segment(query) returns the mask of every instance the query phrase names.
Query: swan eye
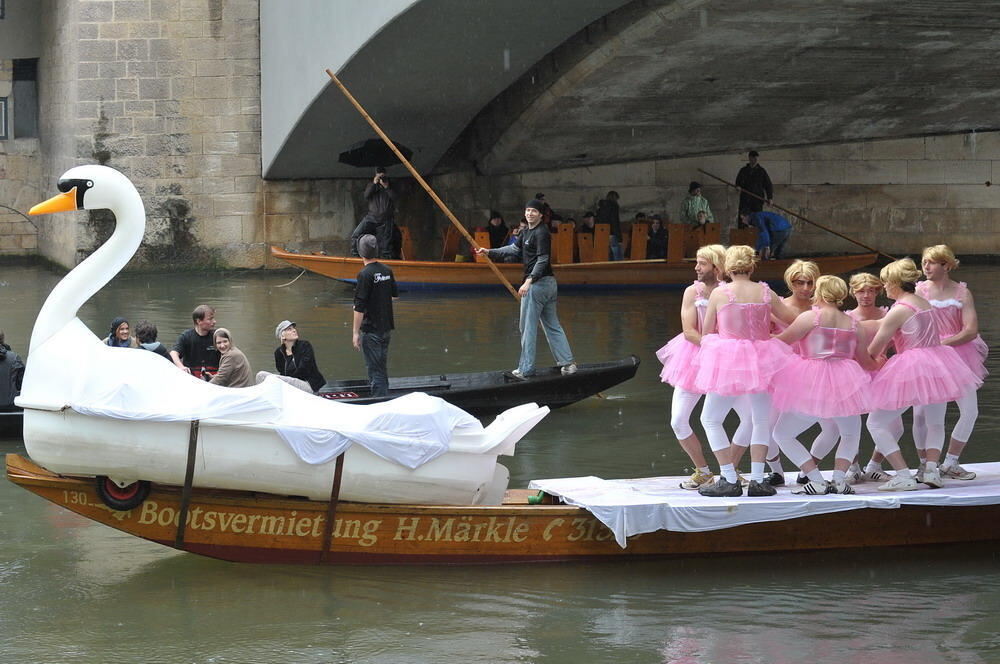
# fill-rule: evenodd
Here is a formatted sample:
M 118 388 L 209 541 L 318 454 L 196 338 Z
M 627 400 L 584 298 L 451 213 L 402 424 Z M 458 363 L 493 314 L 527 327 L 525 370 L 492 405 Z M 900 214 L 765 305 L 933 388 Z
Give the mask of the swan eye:
M 94 186 L 94 181 L 89 179 L 68 178 L 59 180 L 57 186 L 59 190 L 64 193 L 76 189 L 76 201 L 78 209 L 84 209 L 84 196 L 87 191 Z

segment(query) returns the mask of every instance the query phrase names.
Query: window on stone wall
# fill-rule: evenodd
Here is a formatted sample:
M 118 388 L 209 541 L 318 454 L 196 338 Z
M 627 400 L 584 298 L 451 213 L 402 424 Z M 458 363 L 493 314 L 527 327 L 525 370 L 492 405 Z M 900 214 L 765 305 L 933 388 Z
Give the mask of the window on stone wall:
M 0 97 L 0 140 L 5 140 L 8 138 L 7 123 L 7 105 L 8 97 Z
M 0 0 L 0 20 L 4 19 L 5 17 L 5 0 Z
M 13 78 L 11 95 L 13 99 L 13 137 L 18 138 L 38 137 L 38 103 L 37 72 L 38 58 L 13 60 Z

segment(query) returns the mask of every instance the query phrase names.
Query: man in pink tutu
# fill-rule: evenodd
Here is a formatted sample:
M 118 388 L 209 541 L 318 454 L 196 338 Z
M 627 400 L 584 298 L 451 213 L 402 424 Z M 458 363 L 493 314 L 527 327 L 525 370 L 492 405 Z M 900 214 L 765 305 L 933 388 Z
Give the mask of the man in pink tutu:
M 846 480 L 846 472 L 857 456 L 861 432 L 860 414 L 868 410 L 871 397 L 869 391 L 870 378 L 866 370 L 875 370 L 876 364 L 861 345 L 857 321 L 838 310 L 848 293 L 847 284 L 839 277 L 827 275 L 817 278 L 812 309 L 802 313 L 777 338 L 785 343 L 798 345 L 799 351 L 796 357 L 775 376 L 772 391 L 775 410 L 780 413 L 772 435 L 784 453 L 798 466 L 808 479 L 800 491 L 814 495 L 830 493 L 847 494 L 855 493 Z M 834 439 L 840 438 L 832 483 L 827 483 L 819 471 L 816 458 L 797 440 L 797 436 L 819 421 L 825 421 Z
M 908 469 L 892 432 L 892 422 L 909 408 L 914 407 L 916 417 L 922 418 L 926 425 L 925 447 L 926 463 L 921 482 L 934 488 L 942 488 L 943 482 L 938 464 L 944 441 L 944 420 L 947 403 L 958 400 L 970 390 L 978 388 L 983 382 L 964 362 L 953 348 L 941 345 L 937 324 L 930 304 L 914 292 L 920 273 L 911 259 L 907 258 L 892 262 L 881 270 L 880 274 L 887 296 L 896 302 L 882 321 L 879 329 L 868 350 L 873 359 L 883 354 L 891 340 L 897 352 L 881 368 L 872 383 L 872 402 L 875 408 L 868 418 L 868 428 L 878 448 L 897 472 L 891 480 L 878 487 L 881 491 L 901 491 L 918 489 L 918 483 Z
M 700 351 L 697 357 L 696 389 L 706 394 L 701 419 L 712 450 L 720 465 L 720 477 L 712 484 L 699 487 L 699 494 L 712 497 L 729 497 L 743 495 L 731 455 L 730 442 L 723 426 L 724 418 L 740 397 L 745 395 L 750 403 L 752 424 L 751 443 L 751 475 L 747 496 L 771 496 L 776 490 L 764 481 L 764 469 L 768 446 L 771 399 L 769 392 L 773 376 L 789 361 L 791 353 L 786 345 L 770 336 L 771 313 L 789 323 L 794 316 L 778 298 L 774 298 L 766 283 L 752 282 L 750 278 L 756 263 L 755 251 L 750 247 L 739 245 L 726 250 L 725 271 L 732 281 L 715 290 L 710 297 L 706 312 Z
M 978 319 L 972 294 L 965 283 L 952 280 L 950 274 L 960 264 L 950 248 L 943 244 L 925 248 L 922 255 L 922 270 L 927 280 L 918 283 L 916 292 L 933 306 L 932 312 L 937 324 L 942 345 L 953 347 L 967 367 L 982 381 L 988 373 L 984 364 L 989 349 L 978 333 Z M 978 390 L 970 389 L 957 401 L 960 415 L 951 436 L 946 457 L 940 468 L 942 477 L 963 480 L 973 480 L 976 474 L 959 466 L 959 458 L 969 439 L 978 416 Z M 913 428 L 918 448 L 927 436 L 927 425 L 923 418 L 915 418 Z
M 697 250 L 695 266 L 696 281 L 685 289 L 682 300 L 681 311 L 682 332 L 657 351 L 657 357 L 663 365 L 661 380 L 673 386 L 670 423 L 680 445 L 690 459 L 696 471 L 680 484 L 681 488 L 695 490 L 714 479 L 701 448 L 701 443 L 690 425 L 691 414 L 702 396 L 694 384 L 697 371 L 696 360 L 702 336 L 702 329 L 709 296 L 722 281 L 722 274 L 725 258 L 725 248 L 721 245 L 707 245 Z M 736 409 L 740 416 L 740 427 L 735 436 L 736 440 L 747 440 L 743 445 L 749 444 L 750 422 L 749 409 L 740 408 L 745 402 L 741 401 L 736 404 Z

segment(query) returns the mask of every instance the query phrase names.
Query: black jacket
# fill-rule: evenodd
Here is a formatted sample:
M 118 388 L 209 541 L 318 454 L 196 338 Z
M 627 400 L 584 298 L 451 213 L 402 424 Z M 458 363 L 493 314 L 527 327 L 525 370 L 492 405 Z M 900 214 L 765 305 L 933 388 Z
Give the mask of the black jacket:
M 313 349 L 310 342 L 300 339 L 293 344 L 291 356 L 286 355 L 284 343 L 276 349 L 274 355 L 276 371 L 281 375 L 298 378 L 309 383 L 313 392 L 317 392 L 325 385 L 326 381 L 317 366 Z
M 24 369 L 24 365 L 20 357 L 5 344 L 0 344 L 0 410 L 9 410 L 13 405 L 14 399 L 19 395 L 22 384 Z

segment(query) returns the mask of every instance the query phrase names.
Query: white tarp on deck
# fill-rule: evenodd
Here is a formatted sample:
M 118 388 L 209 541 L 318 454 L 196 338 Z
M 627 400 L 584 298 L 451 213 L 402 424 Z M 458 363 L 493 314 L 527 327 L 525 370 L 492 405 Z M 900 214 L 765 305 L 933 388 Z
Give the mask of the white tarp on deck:
M 612 531 L 619 545 L 624 548 L 628 537 L 659 530 L 694 532 L 715 530 L 750 524 L 785 520 L 821 514 L 866 508 L 895 509 L 903 505 L 942 506 L 968 506 L 1000 504 L 1000 462 L 963 465 L 979 475 L 972 481 L 947 480 L 944 489 L 931 489 L 922 484 L 919 491 L 891 493 L 877 491 L 878 482 L 855 485 L 856 495 L 835 495 L 813 496 L 791 494 L 791 487 L 779 487 L 775 497 L 709 498 L 678 487 L 684 477 L 671 477 L 613 480 L 590 477 L 533 480 L 528 487 L 562 498 L 566 504 L 585 508 Z M 795 472 L 785 476 L 794 482 Z

